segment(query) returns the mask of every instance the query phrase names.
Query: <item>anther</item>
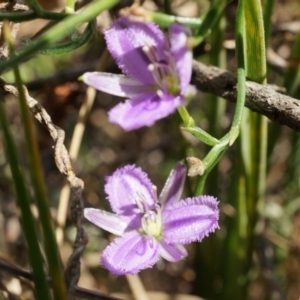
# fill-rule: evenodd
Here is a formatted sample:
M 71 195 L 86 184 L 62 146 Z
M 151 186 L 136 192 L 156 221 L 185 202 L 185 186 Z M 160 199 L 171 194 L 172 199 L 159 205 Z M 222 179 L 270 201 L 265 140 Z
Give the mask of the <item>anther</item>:
M 152 72 L 156 69 L 155 68 L 154 64 L 149 64 L 147 68 L 150 72 Z
M 151 51 L 150 50 L 149 46 L 146 46 L 146 45 L 142 47 L 143 52 L 147 54 Z
M 149 210 L 147 203 L 147 202 L 144 196 L 141 192 L 138 191 L 136 192 L 137 196 L 138 197 L 134 198 L 136 204 L 142 213 L 148 212 Z
M 158 203 L 157 188 L 155 185 L 152 185 L 152 189 L 154 198 L 156 203 Z
M 164 95 L 162 90 L 157 90 L 156 92 L 159 97 L 162 97 Z

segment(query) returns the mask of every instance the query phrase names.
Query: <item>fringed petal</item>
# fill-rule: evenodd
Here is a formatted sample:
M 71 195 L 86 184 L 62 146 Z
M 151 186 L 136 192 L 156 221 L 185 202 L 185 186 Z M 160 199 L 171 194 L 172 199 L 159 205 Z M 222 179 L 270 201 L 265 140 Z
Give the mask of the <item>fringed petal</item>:
M 190 198 L 181 201 L 164 211 L 163 218 L 163 238 L 166 243 L 177 243 L 184 244 L 196 241 L 200 241 L 211 232 L 214 232 L 218 227 L 219 212 L 218 207 L 218 202 L 213 196 L 199 196 L 201 197 Z
M 166 244 L 164 241 L 160 242 L 160 247 L 159 252 L 160 250 L 160 255 L 165 259 L 171 262 L 178 262 L 189 254 L 187 252 L 183 245 L 179 244 Z
M 189 84 L 191 79 L 192 69 L 192 51 L 188 48 L 187 43 L 188 36 L 191 35 L 190 30 L 182 24 L 176 24 L 176 23 L 169 27 L 169 32 L 171 47 L 171 51 L 174 56 L 177 71 L 179 75 L 180 81 L 180 86 L 183 93 L 185 89 Z
M 157 94 L 153 93 L 145 93 L 119 104 L 109 111 L 109 121 L 113 123 L 117 124 L 127 131 L 136 129 L 140 128 L 144 126 L 149 126 L 153 125 L 156 121 L 163 118 L 167 116 L 175 111 L 177 107 L 183 104 L 183 99 L 180 97 L 169 97 L 169 99 L 164 98 L 160 98 Z
M 112 273 L 116 275 L 132 274 L 136 274 L 141 270 L 151 267 L 158 261 L 159 255 L 159 245 L 157 241 L 146 236 L 140 234 L 136 231 L 126 233 L 123 237 L 118 238 L 105 249 L 101 257 L 101 263 Z
M 155 204 L 155 198 L 153 186 L 146 173 L 133 165 L 128 165 L 119 169 L 110 176 L 106 178 L 105 192 L 106 192 L 113 211 L 123 219 L 127 223 L 130 228 L 140 228 L 142 213 L 136 202 L 140 202 L 144 205 L 147 205 L 149 209 L 153 209 Z
M 168 205 L 170 205 L 179 201 L 182 194 L 183 189 L 186 176 L 186 167 L 183 162 L 178 162 L 175 166 L 175 168 L 171 171 L 169 176 L 160 195 L 159 200 L 160 203 L 163 207 L 163 209 L 166 209 Z
M 150 23 L 138 22 L 132 21 L 125 17 L 120 17 L 112 24 L 111 28 L 105 31 L 105 37 L 108 49 L 117 62 L 119 66 L 124 73 L 145 84 L 154 84 L 154 80 L 152 74 L 148 69 L 150 61 L 144 53 L 142 47 L 149 45 L 155 47 L 158 52 L 163 58 L 164 41 L 164 37 L 162 32 L 157 25 Z

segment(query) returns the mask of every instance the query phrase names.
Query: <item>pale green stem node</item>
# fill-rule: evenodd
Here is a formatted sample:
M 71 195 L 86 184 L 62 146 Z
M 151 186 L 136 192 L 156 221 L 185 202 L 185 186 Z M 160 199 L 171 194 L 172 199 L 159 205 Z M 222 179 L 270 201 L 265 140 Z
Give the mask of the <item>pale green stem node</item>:
M 218 144 L 219 142 L 219 140 L 218 140 L 202 129 L 198 127 L 182 127 L 180 128 L 190 133 L 195 137 L 206 144 L 210 146 L 214 146 Z

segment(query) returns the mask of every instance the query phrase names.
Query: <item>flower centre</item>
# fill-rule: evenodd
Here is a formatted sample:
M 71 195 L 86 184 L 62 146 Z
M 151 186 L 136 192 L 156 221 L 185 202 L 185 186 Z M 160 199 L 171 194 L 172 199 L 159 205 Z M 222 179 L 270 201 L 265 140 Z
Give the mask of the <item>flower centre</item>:
M 165 57 L 162 58 L 158 52 L 155 47 L 146 42 L 146 45 L 142 49 L 145 55 L 146 55 L 150 62 L 148 66 L 148 70 L 152 73 L 154 79 L 157 86 L 156 87 L 158 95 L 161 96 L 165 93 L 175 96 L 180 92 L 180 80 L 176 69 L 176 65 L 172 54 L 169 49 L 164 51 Z
M 141 221 L 141 227 L 140 229 L 142 234 L 144 234 L 152 238 L 159 239 L 160 239 L 162 231 L 162 224 L 161 209 L 160 204 L 156 203 L 154 209 L 152 210 L 149 209 L 145 198 L 143 194 L 139 193 L 137 193 L 137 197 L 135 201 L 140 210 L 143 215 Z
M 161 237 L 162 229 L 161 214 L 161 210 L 159 205 L 156 205 L 156 206 L 155 210 L 150 210 L 143 215 L 141 224 L 142 226 L 143 233 L 151 237 L 155 237 L 153 238 L 158 239 Z

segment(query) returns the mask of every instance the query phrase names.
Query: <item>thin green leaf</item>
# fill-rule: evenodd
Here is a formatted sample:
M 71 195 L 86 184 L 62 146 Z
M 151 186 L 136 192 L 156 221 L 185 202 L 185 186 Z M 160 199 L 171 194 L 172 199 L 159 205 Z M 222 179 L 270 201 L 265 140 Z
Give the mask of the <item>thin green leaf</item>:
M 33 277 L 37 299 L 51 300 L 50 294 L 47 282 L 47 277 L 44 268 L 44 262 L 40 250 L 37 233 L 35 225 L 36 222 L 33 217 L 30 206 L 30 202 L 27 190 L 25 186 L 26 182 L 22 174 L 19 166 L 17 153 L 6 117 L 3 105 L 3 99 L 0 100 L 0 122 L 3 134 L 4 148 L 11 170 L 16 192 L 16 194 L 21 213 L 22 227 L 26 240 L 28 248 L 28 255 L 32 269 Z

